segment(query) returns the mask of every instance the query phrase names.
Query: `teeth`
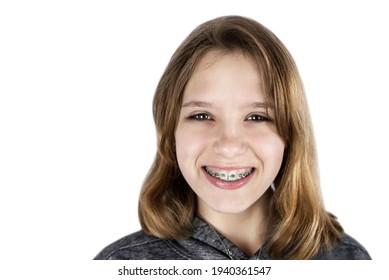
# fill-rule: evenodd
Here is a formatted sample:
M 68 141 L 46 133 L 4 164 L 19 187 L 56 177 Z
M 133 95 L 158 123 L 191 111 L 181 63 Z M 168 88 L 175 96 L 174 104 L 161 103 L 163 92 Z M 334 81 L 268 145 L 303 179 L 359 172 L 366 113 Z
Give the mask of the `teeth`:
M 217 172 L 213 171 L 210 169 L 206 167 L 205 168 L 206 172 L 212 176 L 219 179 L 223 181 L 232 182 L 237 181 L 246 177 L 250 175 L 254 170 L 253 168 L 247 171 L 243 170 L 230 170 L 232 171 L 221 170 Z

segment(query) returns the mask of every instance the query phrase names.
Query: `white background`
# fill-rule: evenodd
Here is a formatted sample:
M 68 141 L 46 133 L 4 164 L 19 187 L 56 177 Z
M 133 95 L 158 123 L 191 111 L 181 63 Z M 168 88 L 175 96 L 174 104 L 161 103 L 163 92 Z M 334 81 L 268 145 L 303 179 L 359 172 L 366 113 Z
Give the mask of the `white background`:
M 388 9 L 383 1 L 224 1 L 78 1 L 2 1 L 0 5 L 0 174 L 1 252 L 2 264 L 11 260 L 28 259 L 29 269 L 37 272 L 41 267 L 36 262 L 77 261 L 90 260 L 106 245 L 125 235 L 138 230 L 137 205 L 139 190 L 155 154 L 155 136 L 151 110 L 151 103 L 155 88 L 172 54 L 185 37 L 200 23 L 218 16 L 234 14 L 251 17 L 271 29 L 284 43 L 295 59 L 305 85 L 315 130 L 321 172 L 322 190 L 327 209 L 338 217 L 347 232 L 361 242 L 376 260 L 384 260 L 387 255 L 388 171 L 388 108 Z

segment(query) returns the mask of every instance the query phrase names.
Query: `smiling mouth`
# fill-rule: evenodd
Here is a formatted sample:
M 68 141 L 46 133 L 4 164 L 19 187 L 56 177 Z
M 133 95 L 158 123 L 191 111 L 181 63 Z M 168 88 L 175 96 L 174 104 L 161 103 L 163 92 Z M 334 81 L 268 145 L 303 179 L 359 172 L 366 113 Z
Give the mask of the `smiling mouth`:
M 253 173 L 255 169 L 256 168 L 245 168 L 232 170 L 228 170 L 217 168 L 213 168 L 205 166 L 204 169 L 209 175 L 215 178 L 225 182 L 235 182 L 243 179 L 247 177 Z

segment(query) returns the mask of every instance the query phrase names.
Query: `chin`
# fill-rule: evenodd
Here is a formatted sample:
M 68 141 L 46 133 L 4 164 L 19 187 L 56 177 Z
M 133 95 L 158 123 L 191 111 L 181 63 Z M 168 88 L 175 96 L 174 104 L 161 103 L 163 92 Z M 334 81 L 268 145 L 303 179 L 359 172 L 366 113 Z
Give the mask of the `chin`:
M 246 204 L 246 205 L 241 203 L 228 201 L 219 201 L 216 203 L 206 203 L 208 207 L 212 209 L 214 211 L 219 213 L 230 214 L 239 214 L 244 212 L 253 204 Z

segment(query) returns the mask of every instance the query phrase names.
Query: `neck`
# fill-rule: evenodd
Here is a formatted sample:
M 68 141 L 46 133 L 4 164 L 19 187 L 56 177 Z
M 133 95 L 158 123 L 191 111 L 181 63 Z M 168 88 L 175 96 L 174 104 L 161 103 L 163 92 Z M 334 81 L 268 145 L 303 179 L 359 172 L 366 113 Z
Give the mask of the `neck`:
M 265 240 L 266 232 L 267 228 L 268 214 L 267 208 L 268 204 L 268 195 L 265 193 L 259 200 L 243 212 L 239 213 L 222 213 L 214 211 L 203 203 L 199 203 L 198 211 L 200 216 L 216 231 L 227 238 L 236 245 L 247 255 L 251 256 L 262 247 Z

